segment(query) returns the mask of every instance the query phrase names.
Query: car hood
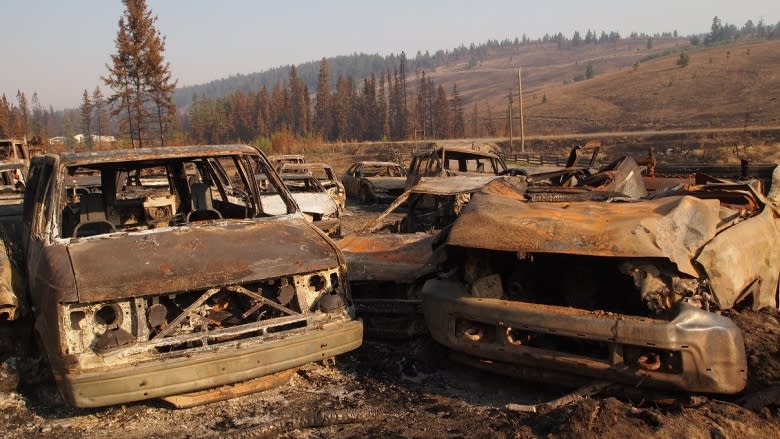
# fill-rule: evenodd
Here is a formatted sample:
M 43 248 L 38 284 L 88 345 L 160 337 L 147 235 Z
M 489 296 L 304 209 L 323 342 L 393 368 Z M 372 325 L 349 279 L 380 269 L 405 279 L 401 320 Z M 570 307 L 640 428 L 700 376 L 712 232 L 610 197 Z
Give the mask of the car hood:
M 245 221 L 171 228 L 137 233 L 104 235 L 71 241 L 67 246 L 78 291 L 79 301 L 87 302 L 197 290 L 221 285 L 240 284 L 266 279 L 333 268 L 339 265 L 338 253 L 324 237 L 302 218 L 285 217 L 284 219 Z
M 292 193 L 293 197 L 302 211 L 306 213 L 311 213 L 325 215 L 335 215 L 338 211 L 338 207 L 331 196 L 326 191 L 321 193 Z
M 364 177 L 364 180 L 367 180 L 377 188 L 381 188 L 391 190 L 403 189 L 407 177 Z
M 678 196 L 638 202 L 572 202 L 568 203 L 540 202 L 528 202 L 518 193 L 501 194 L 483 191 L 474 195 L 469 204 L 454 223 L 447 244 L 464 247 L 521 252 L 554 253 L 619 257 L 650 257 L 667 258 L 676 265 L 679 271 L 695 277 L 699 274 L 692 262 L 699 250 L 716 235 L 720 217 L 720 204 L 718 200 L 705 200 L 689 196 Z
M 437 236 L 425 233 L 403 234 L 381 233 L 383 234 L 350 235 L 337 242 L 338 247 L 343 251 L 349 272 L 350 281 L 380 281 L 411 282 L 423 275 L 433 272 L 436 267 L 434 259 L 433 243 Z

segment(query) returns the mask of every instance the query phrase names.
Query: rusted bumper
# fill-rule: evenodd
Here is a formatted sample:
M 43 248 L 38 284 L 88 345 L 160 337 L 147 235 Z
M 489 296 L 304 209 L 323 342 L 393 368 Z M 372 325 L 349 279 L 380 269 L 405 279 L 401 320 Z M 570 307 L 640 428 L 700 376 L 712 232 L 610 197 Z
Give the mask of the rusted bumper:
M 362 342 L 363 329 L 361 321 L 350 321 L 281 339 L 265 341 L 256 344 L 240 343 L 165 361 L 157 360 L 106 370 L 66 374 L 58 379 L 63 396 L 71 404 L 80 407 L 98 407 L 191 392 L 243 381 L 281 371 L 350 351 L 359 347 Z
M 670 320 L 660 320 L 514 301 L 472 297 L 458 282 L 434 279 L 427 282 L 423 289 L 423 309 L 428 328 L 435 340 L 451 349 L 479 358 L 625 383 L 690 391 L 732 394 L 744 389 L 747 377 L 747 364 L 741 332 L 730 319 L 681 303 Z

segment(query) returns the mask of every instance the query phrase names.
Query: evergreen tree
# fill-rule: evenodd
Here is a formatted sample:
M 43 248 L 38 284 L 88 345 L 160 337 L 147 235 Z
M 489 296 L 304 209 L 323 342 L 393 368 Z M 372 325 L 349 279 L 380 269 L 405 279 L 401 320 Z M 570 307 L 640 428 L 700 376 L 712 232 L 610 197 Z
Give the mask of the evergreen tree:
M 39 144 L 43 144 L 47 142 L 46 122 L 47 114 L 40 102 L 37 92 L 34 92 L 31 101 L 32 110 L 31 131 L 33 136 L 33 140 Z
M 688 51 L 685 51 L 681 52 L 679 57 L 676 64 L 682 68 L 687 67 L 689 63 L 689 56 L 687 52 Z
M 11 135 L 9 128 L 9 119 L 10 107 L 7 98 L 3 93 L 1 98 L 0 96 L 0 137 L 10 137 Z
M 19 117 L 21 132 L 16 135 L 25 138 L 29 132 L 28 128 L 29 118 L 29 109 L 26 97 L 24 93 L 18 90 L 17 93 L 17 99 L 19 107 Z
M 327 59 L 321 58 L 318 81 L 316 92 L 314 114 L 314 131 L 323 137 L 328 138 L 332 131 L 333 117 L 331 107 L 331 95 L 329 81 L 329 71 Z
M 457 84 L 453 84 L 452 94 L 450 102 L 451 110 L 451 131 L 450 136 L 454 138 L 461 138 L 465 137 L 465 121 L 462 98 L 460 96 L 457 89 Z
M 579 32 L 580 31 L 575 31 L 572 38 L 572 45 L 575 46 L 579 46 L 582 41 L 582 38 Z
M 479 122 L 478 103 L 474 102 L 471 120 L 471 137 L 481 137 L 479 126 Z
M 165 61 L 163 54 L 165 47 L 165 38 L 153 26 L 149 36 L 149 42 L 146 57 L 147 61 L 145 66 L 147 79 L 146 91 L 149 95 L 154 107 L 154 116 L 159 134 L 160 146 L 166 146 L 166 136 L 170 130 L 170 125 L 174 122 L 176 113 L 176 106 L 173 100 L 173 94 L 176 88 L 177 81 L 173 81 L 170 69 L 170 63 Z M 157 19 L 149 14 L 152 26 Z
M 155 27 L 157 17 L 152 15 L 144 0 L 122 0 L 125 10 L 118 23 L 118 30 L 115 44 L 117 52 L 111 56 L 111 65 L 106 65 L 109 74 L 101 79 L 114 92 L 107 101 L 113 105 L 112 114 L 121 117 L 122 126 L 126 128 L 133 146 L 142 147 L 145 140 L 145 132 L 148 126 L 155 122 L 160 133 L 160 143 L 165 144 L 164 137 L 168 123 L 176 112 L 172 102 L 172 94 L 175 89 L 175 82 L 171 83 L 169 64 L 164 62 L 162 54 L 164 50 L 164 38 Z M 150 107 L 155 108 L 155 115 L 150 115 Z
M 82 97 L 82 101 L 80 107 L 80 123 L 81 133 L 84 137 L 84 141 L 88 151 L 92 150 L 93 143 L 91 135 L 91 123 L 93 106 L 88 91 L 84 89 Z
M 385 75 L 380 73 L 379 88 L 377 100 L 377 111 L 379 120 L 378 121 L 381 127 L 381 139 L 384 140 L 389 138 L 389 129 L 388 112 L 385 85 Z
M 351 96 L 349 81 L 342 76 L 338 76 L 334 106 L 335 126 L 335 138 L 342 141 L 351 139 L 350 126 L 351 126 L 350 119 L 352 107 Z
M 264 85 L 261 89 L 258 98 L 258 107 L 257 122 L 259 135 L 263 137 L 270 138 L 271 134 L 272 119 L 271 108 L 271 99 L 267 87 Z
M 109 128 L 109 119 L 107 111 L 105 99 L 98 85 L 92 93 L 92 102 L 94 113 L 95 126 L 97 130 L 98 141 L 96 145 L 100 148 L 104 134 Z
M 399 58 L 399 76 L 400 82 L 398 91 L 399 95 L 399 139 L 407 138 L 407 135 L 409 127 L 409 123 L 407 109 L 407 85 L 406 81 L 407 71 L 407 61 L 405 53 L 402 51 Z
M 436 98 L 433 105 L 433 134 L 435 138 L 447 138 L 452 137 L 451 129 L 450 106 L 443 86 L 439 84 L 436 94 Z
M 293 133 L 298 136 L 304 135 L 305 131 L 305 115 L 303 85 L 302 81 L 299 80 L 297 73 L 296 67 L 292 65 L 289 72 L 289 84 L 290 90 L 289 94 L 290 100 L 290 123 Z

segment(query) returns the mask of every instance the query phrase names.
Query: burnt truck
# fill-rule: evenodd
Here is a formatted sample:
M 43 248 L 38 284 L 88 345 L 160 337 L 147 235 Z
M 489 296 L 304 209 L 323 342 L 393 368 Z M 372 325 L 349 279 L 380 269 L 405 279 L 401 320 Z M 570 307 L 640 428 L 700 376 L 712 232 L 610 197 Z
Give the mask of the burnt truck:
M 334 243 L 306 219 L 264 155 L 253 147 L 237 145 L 154 148 L 35 156 L 32 160 L 21 215 L 16 223 L 5 220 L 6 263 L 15 262 L 27 279 L 25 291 L 16 291 L 20 300 L 27 300 L 35 334 L 65 401 L 79 407 L 95 407 L 161 397 L 173 397 L 278 374 L 309 362 L 330 358 L 361 346 L 363 324 L 354 318 L 344 258 Z M 285 209 L 271 213 L 263 208 L 256 172 L 260 172 L 284 202 Z
M 427 281 L 421 292 L 426 326 L 436 341 L 451 349 L 456 359 L 479 368 L 533 380 L 576 383 L 602 379 L 637 386 L 700 392 L 734 394 L 744 389 L 749 371 L 741 331 L 722 311 L 742 307 L 779 307 L 778 280 L 780 273 L 780 213 L 777 192 L 764 197 L 757 181 L 733 182 L 697 174 L 695 179 L 662 189 L 646 176 L 631 158 L 624 158 L 594 173 L 583 170 L 564 170 L 546 175 L 506 177 L 492 181 L 475 194 L 453 224 L 446 241 L 447 255 L 438 276 Z M 776 170 L 774 185 L 780 183 Z

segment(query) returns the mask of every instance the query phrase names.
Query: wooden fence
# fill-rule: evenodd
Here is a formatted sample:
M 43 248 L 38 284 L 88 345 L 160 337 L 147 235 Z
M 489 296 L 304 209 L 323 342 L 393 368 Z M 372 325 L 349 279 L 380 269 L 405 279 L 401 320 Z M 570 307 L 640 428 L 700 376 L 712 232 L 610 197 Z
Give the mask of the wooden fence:
M 551 155 L 524 153 L 515 153 L 513 154 L 506 154 L 505 159 L 508 161 L 513 161 L 516 163 L 524 163 L 530 166 L 557 166 L 562 167 L 566 165 L 567 157 L 562 157 Z

